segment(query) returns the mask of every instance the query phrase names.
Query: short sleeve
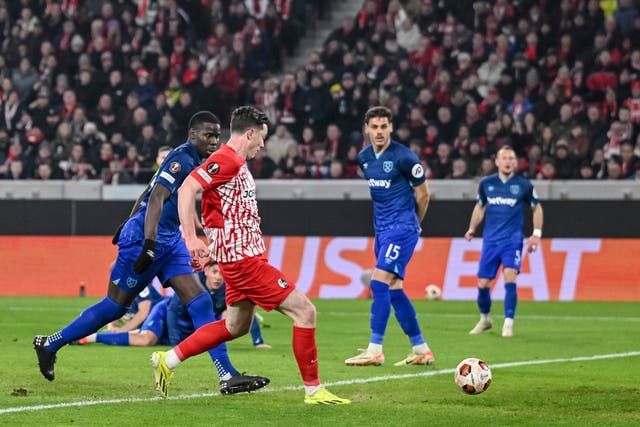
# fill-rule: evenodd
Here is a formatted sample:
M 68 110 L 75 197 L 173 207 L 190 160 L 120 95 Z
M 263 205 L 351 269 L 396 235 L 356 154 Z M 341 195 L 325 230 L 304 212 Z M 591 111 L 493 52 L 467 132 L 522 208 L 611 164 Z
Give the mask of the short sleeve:
M 417 156 L 411 151 L 407 149 L 401 156 L 399 163 L 398 161 L 400 171 L 408 180 L 411 186 L 416 186 L 422 184 L 426 180 L 424 168 Z
M 477 202 L 480 206 L 485 206 L 487 201 L 486 197 L 485 186 L 485 180 L 482 180 L 479 185 L 478 187 Z
M 155 179 L 155 184 L 161 184 L 167 188 L 173 194 L 180 186 L 186 177 L 192 169 L 193 160 L 187 156 L 176 154 L 172 156 L 170 157 L 163 163 L 157 173 Z
M 204 190 L 215 188 L 228 182 L 237 175 L 242 165 L 241 159 L 234 154 L 230 156 L 227 150 L 219 150 L 211 155 L 206 161 L 191 172 L 190 176 L 198 181 Z
M 530 181 L 527 181 L 527 192 L 525 193 L 526 201 L 531 205 L 529 206 L 533 207 L 539 204 L 539 201 L 537 193 L 534 186 L 533 185 Z

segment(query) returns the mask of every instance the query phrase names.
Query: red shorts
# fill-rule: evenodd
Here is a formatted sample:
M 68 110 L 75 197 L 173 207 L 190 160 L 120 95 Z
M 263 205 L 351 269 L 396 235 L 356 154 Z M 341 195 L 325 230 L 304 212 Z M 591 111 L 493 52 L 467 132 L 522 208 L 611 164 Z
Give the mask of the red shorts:
M 248 299 L 254 304 L 259 306 L 268 311 L 278 307 L 296 287 L 294 283 L 284 276 L 282 272 L 273 266 L 261 255 L 229 263 L 218 263 L 226 284 L 226 304 L 230 306 L 236 302 Z

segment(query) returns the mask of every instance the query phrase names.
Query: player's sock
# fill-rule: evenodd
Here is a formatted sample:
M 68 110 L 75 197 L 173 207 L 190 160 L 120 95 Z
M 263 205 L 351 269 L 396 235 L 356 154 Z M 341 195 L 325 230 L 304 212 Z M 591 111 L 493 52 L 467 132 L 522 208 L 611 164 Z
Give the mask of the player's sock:
M 318 364 L 317 349 L 315 337 L 316 328 L 308 328 L 300 327 L 293 325 L 293 336 L 292 341 L 294 354 L 305 386 L 319 386 L 320 384 L 318 369 Z
M 49 336 L 45 348 L 48 352 L 56 352 L 63 346 L 73 341 L 84 337 L 96 331 L 101 327 L 114 320 L 118 319 L 126 313 L 126 307 L 121 306 L 108 297 L 106 297 L 96 304 L 87 308 L 71 323 L 61 330 Z
M 367 350 L 368 353 L 376 355 L 379 354 L 381 354 L 383 350 L 383 346 L 381 344 L 369 343 Z
M 517 304 L 517 297 L 516 284 L 512 282 L 508 283 L 505 283 L 504 312 L 505 318 L 509 318 L 513 319 L 515 315 L 515 312 Z
M 390 291 L 390 295 L 391 305 L 394 307 L 395 315 L 402 329 L 409 338 L 413 347 L 426 343 L 420 329 L 417 319 L 416 313 L 412 303 L 407 296 L 403 289 L 395 289 Z
M 482 288 L 478 287 L 477 305 L 481 314 L 486 314 L 490 313 L 492 302 L 490 292 L 490 287 Z
M 253 346 L 261 344 L 265 343 L 264 342 L 264 340 L 261 334 L 261 331 L 258 320 L 254 315 L 254 318 L 251 325 L 250 332 L 252 338 Z
M 86 338 L 86 343 L 96 343 L 97 341 L 96 342 L 97 337 L 97 333 L 93 333 L 84 338 Z
M 207 292 L 203 291 L 187 304 L 187 309 L 191 318 L 195 328 L 197 329 L 204 325 L 215 322 L 213 304 L 210 296 Z M 222 343 L 214 348 L 209 349 L 209 354 L 217 370 L 220 379 L 224 379 L 239 373 L 232 364 L 228 356 L 227 348 L 226 344 Z
M 234 339 L 226 327 L 224 319 L 216 322 L 209 323 L 199 328 L 192 334 L 175 347 L 173 349 L 181 362 L 190 357 L 219 346 L 225 342 Z
M 110 332 L 100 333 L 96 334 L 96 342 L 111 345 L 129 346 L 129 334 L 128 330 L 123 332 Z
M 373 301 L 371 306 L 370 317 L 371 336 L 370 343 L 383 345 L 383 343 L 385 332 L 390 314 L 390 306 L 391 308 L 389 286 L 382 282 L 375 280 L 371 280 L 370 287 L 373 294 Z

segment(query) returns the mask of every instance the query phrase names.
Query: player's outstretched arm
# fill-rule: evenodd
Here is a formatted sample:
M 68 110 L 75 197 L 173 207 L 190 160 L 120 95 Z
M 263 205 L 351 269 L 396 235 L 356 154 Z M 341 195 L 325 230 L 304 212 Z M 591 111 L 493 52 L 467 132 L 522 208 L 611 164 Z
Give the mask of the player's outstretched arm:
M 478 203 L 477 202 L 472 213 L 468 230 L 467 231 L 464 236 L 466 240 L 470 241 L 474 237 L 477 226 L 481 223 L 484 217 L 486 208 Z
M 204 190 L 197 180 L 190 176 L 188 176 L 178 190 L 178 212 L 183 235 L 188 250 L 193 259 L 204 258 L 210 253 L 205 243 L 197 237 L 195 224 L 197 219 L 196 204 L 196 195 Z
M 540 244 L 542 234 L 543 220 L 544 218 L 542 206 L 539 203 L 532 209 L 533 213 L 533 227 L 534 229 L 532 234 L 526 242 L 527 250 L 529 253 L 533 252 L 537 249 Z
M 138 274 L 140 274 L 149 268 L 155 259 L 155 254 L 157 235 L 157 229 L 163 211 L 164 203 L 170 196 L 170 190 L 163 185 L 159 184 L 154 186 L 147 203 L 147 208 L 145 216 L 144 229 L 145 241 L 140 254 L 134 263 L 134 271 Z

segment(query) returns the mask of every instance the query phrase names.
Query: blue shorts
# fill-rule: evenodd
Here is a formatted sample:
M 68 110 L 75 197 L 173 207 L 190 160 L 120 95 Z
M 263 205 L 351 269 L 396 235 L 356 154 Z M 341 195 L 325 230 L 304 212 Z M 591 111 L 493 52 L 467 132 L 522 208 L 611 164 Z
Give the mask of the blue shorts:
M 501 264 L 503 268 L 512 268 L 520 272 L 522 251 L 523 246 L 522 241 L 517 242 L 509 241 L 503 241 L 499 242 L 483 242 L 480 261 L 479 264 L 478 277 L 484 279 L 492 279 L 496 276 L 498 269 Z
M 415 230 L 388 230 L 388 231 L 377 233 L 375 239 L 374 249 L 376 256 L 376 268 L 391 273 L 393 273 L 401 279 L 404 279 L 406 267 L 412 256 L 419 237 L 419 232 Z
M 138 294 L 157 276 L 163 285 L 168 280 L 177 276 L 193 274 L 192 268 L 189 264 L 191 258 L 182 239 L 176 239 L 173 243 L 160 244 L 156 245 L 156 256 L 154 261 L 148 269 L 139 275 L 134 272 L 133 266 L 142 249 L 143 241 L 129 241 L 121 238 L 119 243 L 118 255 L 109 279 L 122 289 L 131 293 Z
M 158 338 L 157 345 L 168 345 L 169 342 L 166 325 L 167 309 L 170 298 L 165 296 L 161 301 L 154 305 L 147 318 L 139 328 L 140 332 L 148 330 L 154 333 Z
M 167 312 L 166 321 L 168 340 L 170 345 L 177 345 L 187 337 L 192 334 L 195 330 L 190 316 L 187 307 L 184 306 L 178 296 L 176 295 L 171 297 L 167 307 Z

